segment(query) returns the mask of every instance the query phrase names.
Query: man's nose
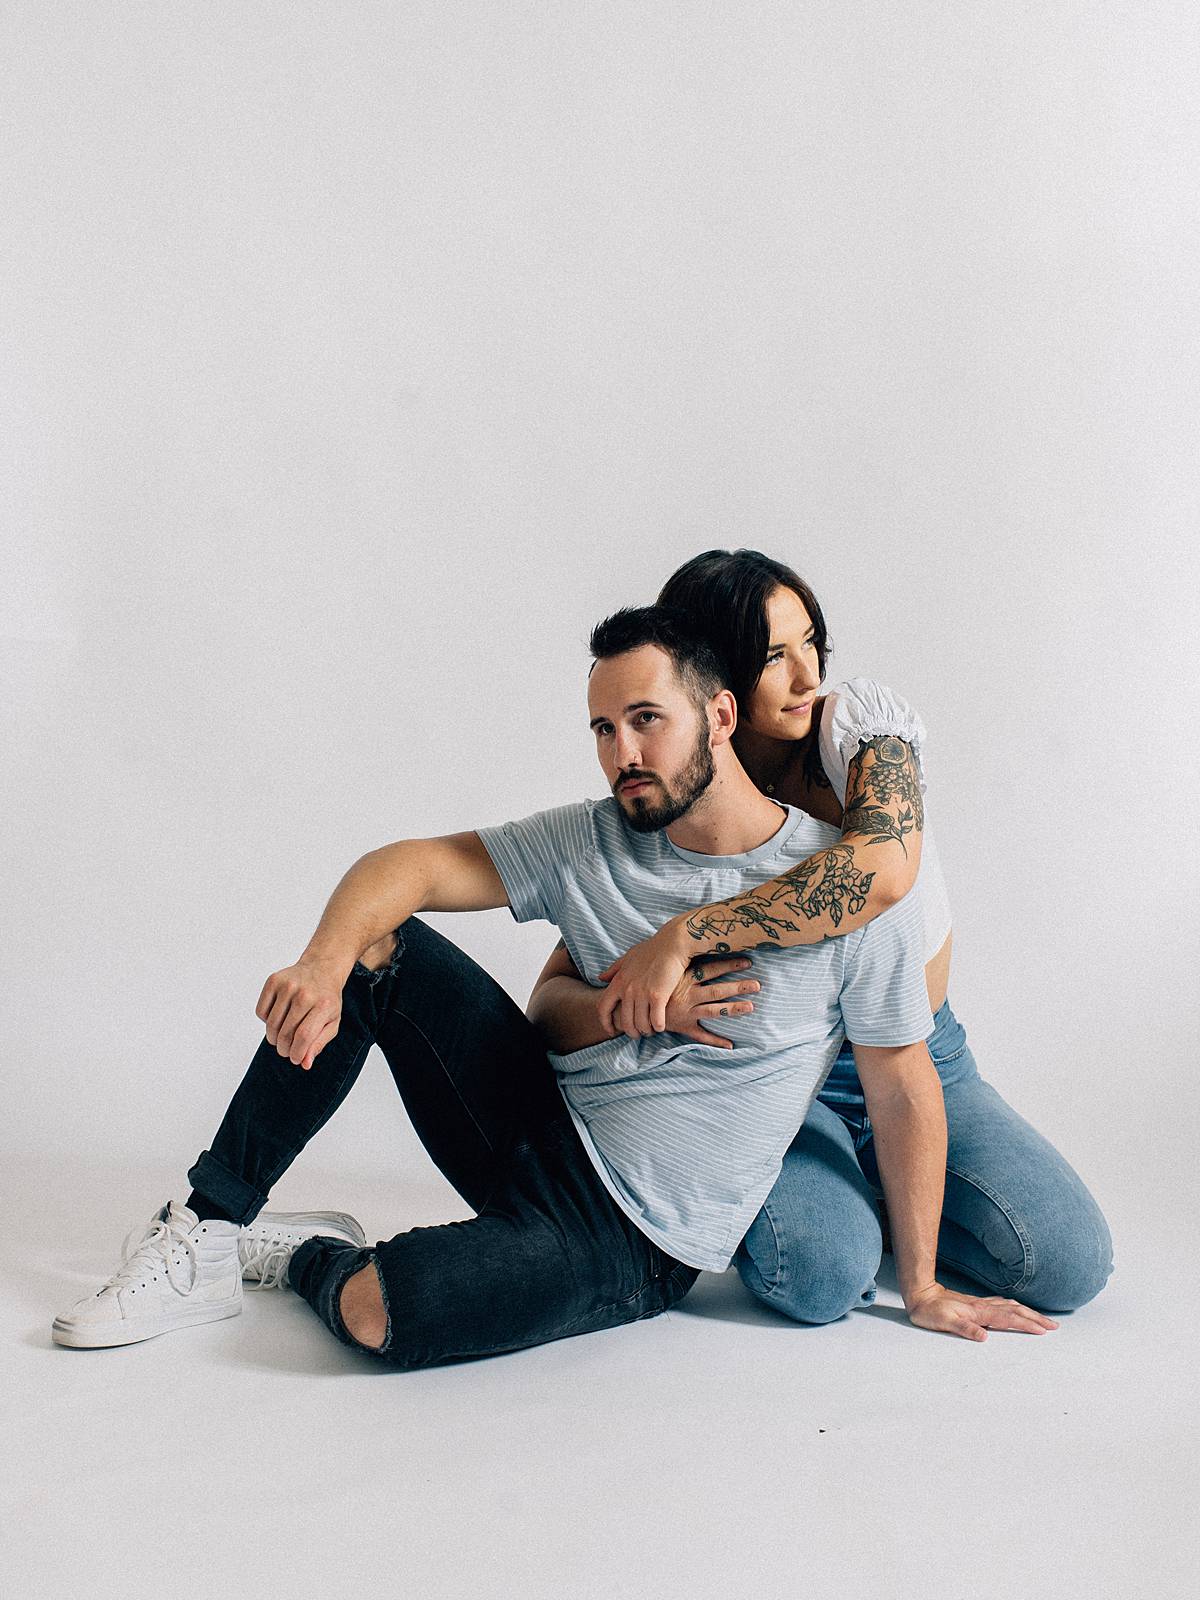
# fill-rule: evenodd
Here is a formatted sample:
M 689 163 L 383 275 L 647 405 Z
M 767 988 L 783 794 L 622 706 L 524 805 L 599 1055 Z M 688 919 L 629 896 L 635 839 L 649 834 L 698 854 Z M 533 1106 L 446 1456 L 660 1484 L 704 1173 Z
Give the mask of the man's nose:
M 614 752 L 618 767 L 622 771 L 640 767 L 640 742 L 632 730 L 617 730 Z

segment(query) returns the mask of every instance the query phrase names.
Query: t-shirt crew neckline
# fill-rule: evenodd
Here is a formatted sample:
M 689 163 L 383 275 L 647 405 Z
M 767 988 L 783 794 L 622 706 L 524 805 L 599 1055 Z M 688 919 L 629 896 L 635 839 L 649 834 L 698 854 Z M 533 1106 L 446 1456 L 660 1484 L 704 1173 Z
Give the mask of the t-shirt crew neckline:
M 746 852 L 730 855 L 715 855 L 688 850 L 675 844 L 664 829 L 663 837 L 670 848 L 680 859 L 693 864 L 715 868 L 748 866 L 775 855 L 787 842 L 805 814 L 798 808 L 779 801 L 773 801 L 785 815 L 778 829 L 762 844 Z

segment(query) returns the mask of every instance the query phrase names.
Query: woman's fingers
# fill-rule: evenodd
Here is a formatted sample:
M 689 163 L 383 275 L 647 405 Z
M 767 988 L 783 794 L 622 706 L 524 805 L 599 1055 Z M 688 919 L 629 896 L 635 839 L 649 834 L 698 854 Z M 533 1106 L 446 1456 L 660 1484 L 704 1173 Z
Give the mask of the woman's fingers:
M 635 1039 L 642 1036 L 637 1024 L 633 1002 L 630 997 L 624 995 L 621 999 L 618 1014 L 620 1031 Z

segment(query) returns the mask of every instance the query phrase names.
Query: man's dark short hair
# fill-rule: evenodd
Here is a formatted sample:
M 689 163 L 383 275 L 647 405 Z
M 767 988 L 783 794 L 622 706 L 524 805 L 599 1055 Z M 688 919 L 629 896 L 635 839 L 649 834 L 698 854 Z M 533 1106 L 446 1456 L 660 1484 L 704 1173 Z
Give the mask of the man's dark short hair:
M 636 608 L 624 608 L 595 625 L 590 638 L 590 650 L 596 660 L 608 659 L 647 645 L 657 646 L 670 657 L 684 689 L 699 709 L 703 709 L 712 696 L 729 686 L 726 670 L 716 651 L 689 621 L 686 614 L 668 606 L 655 605 Z

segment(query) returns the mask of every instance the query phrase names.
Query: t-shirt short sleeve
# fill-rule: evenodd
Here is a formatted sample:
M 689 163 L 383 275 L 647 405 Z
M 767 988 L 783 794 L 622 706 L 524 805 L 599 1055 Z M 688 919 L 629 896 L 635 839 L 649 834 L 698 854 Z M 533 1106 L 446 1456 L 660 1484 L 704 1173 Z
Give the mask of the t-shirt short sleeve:
M 846 939 L 858 941 L 847 952 L 844 978 L 839 998 L 847 1037 L 853 1043 L 871 1046 L 898 1046 L 914 1043 L 927 1037 L 934 1025 L 928 1002 L 923 949 L 924 925 L 919 890 L 915 888 L 899 902 Z
M 564 881 L 596 847 L 590 806 L 585 802 L 536 813 L 520 820 L 478 830 L 478 835 L 493 861 L 507 891 L 511 912 L 517 923 L 541 919 L 558 924 Z
M 823 763 L 831 779 L 843 793 L 850 762 L 858 755 L 862 742 L 888 735 L 904 740 L 914 749 L 922 790 L 926 788 L 923 749 L 927 733 L 921 719 L 908 703 L 885 686 L 867 678 L 855 678 L 837 686 L 829 695 L 821 721 L 819 739 Z

